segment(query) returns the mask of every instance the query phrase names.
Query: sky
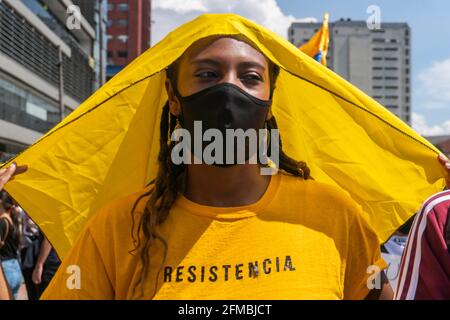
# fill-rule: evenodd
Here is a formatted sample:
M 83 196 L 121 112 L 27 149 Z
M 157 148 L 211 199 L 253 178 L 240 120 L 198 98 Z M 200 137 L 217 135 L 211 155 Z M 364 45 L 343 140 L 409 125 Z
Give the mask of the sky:
M 411 93 L 412 125 L 415 130 L 426 136 L 450 134 L 450 1 L 446 0 L 370 0 L 341 0 L 337 1 L 323 0 L 174 0 L 153 0 L 152 18 L 154 22 L 152 28 L 152 45 L 157 42 L 173 29 L 203 13 L 209 12 L 214 13 L 231 12 L 239 14 L 260 24 L 276 32 L 286 38 L 288 28 L 293 21 L 322 20 L 324 12 L 330 13 L 330 21 L 334 21 L 340 18 L 350 18 L 354 20 L 367 20 L 370 14 L 366 9 L 371 5 L 376 5 L 380 8 L 381 22 L 407 22 L 411 29 Z

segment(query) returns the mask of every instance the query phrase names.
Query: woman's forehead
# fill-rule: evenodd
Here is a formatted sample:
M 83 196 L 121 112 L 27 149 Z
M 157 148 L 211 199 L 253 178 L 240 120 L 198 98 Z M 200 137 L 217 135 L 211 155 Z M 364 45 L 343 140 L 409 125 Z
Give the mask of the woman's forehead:
M 181 58 L 182 62 L 190 64 L 200 63 L 205 61 L 232 62 L 230 61 L 239 62 L 253 62 L 257 63 L 266 69 L 268 65 L 268 62 L 265 56 L 259 51 L 242 39 L 237 39 L 233 37 L 216 37 L 203 39 L 196 42 L 187 49 Z

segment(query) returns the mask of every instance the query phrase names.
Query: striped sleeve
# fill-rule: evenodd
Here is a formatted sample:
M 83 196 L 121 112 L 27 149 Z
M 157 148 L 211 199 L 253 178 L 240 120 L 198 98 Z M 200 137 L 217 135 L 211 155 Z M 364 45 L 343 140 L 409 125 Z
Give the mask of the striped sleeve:
M 450 205 L 450 189 L 434 195 L 426 200 L 416 216 L 409 235 L 406 247 L 403 253 L 400 266 L 400 273 L 395 295 L 395 299 L 400 300 L 445 299 L 450 299 L 450 256 L 447 245 L 445 232 L 448 225 L 448 220 Z

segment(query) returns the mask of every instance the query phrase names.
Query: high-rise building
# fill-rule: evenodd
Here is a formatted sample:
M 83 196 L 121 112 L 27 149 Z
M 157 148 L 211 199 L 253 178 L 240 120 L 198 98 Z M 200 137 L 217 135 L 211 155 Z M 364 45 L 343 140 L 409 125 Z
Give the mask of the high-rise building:
M 151 0 L 108 0 L 108 14 L 107 37 L 108 56 L 107 77 L 109 79 L 119 72 L 128 64 L 151 46 Z
M 407 23 L 381 23 L 380 29 L 369 29 L 365 21 L 354 21 L 342 19 L 329 24 L 330 44 L 327 59 L 328 67 L 375 99 L 407 123 L 411 122 L 410 75 L 410 29 Z M 323 23 L 295 22 L 290 27 L 288 31 L 288 40 L 297 47 L 307 42 L 321 27 Z
M 100 65 L 105 66 L 106 52 L 99 43 L 101 29 L 100 24 L 99 5 L 102 1 L 106 12 L 106 1 L 100 0 L 1 0 L 0 5 L 0 162 L 22 151 L 55 125 L 65 116 L 81 104 L 100 84 Z

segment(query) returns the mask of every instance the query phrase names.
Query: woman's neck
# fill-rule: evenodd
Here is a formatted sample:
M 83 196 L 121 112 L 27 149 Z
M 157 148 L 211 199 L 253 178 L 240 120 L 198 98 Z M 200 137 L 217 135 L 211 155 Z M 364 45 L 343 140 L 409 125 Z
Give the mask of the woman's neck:
M 259 200 L 265 192 L 270 182 L 270 176 L 261 175 L 259 165 L 251 164 L 236 165 L 228 167 L 220 167 L 203 164 L 192 164 L 187 166 L 187 171 L 184 192 L 184 196 L 192 201 L 203 205 L 223 207 L 241 206 L 251 204 Z

